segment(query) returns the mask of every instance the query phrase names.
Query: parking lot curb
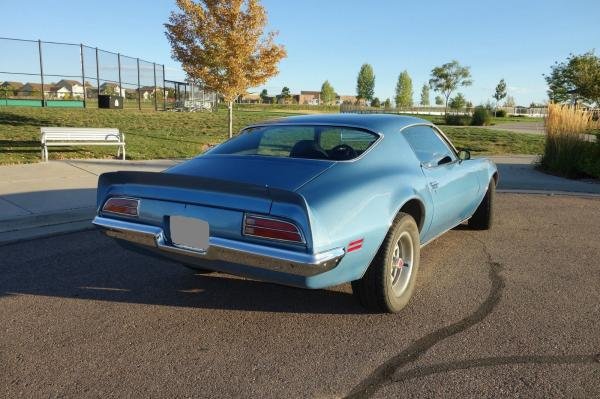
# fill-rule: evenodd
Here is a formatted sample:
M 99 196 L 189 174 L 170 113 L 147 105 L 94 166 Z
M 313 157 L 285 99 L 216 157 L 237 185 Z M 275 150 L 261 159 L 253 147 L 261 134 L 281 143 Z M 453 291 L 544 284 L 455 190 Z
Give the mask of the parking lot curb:
M 78 231 L 86 230 L 94 228 L 91 221 L 95 214 L 95 207 L 70 210 L 58 213 L 52 213 L 35 215 L 7 220 L 0 221 L 0 246 L 22 241 L 40 238 Z

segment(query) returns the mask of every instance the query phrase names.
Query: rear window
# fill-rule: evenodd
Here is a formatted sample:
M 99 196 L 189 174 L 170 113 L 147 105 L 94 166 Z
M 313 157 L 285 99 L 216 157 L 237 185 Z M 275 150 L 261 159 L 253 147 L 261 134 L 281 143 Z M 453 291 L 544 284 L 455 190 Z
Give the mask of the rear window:
M 246 129 L 238 136 L 216 147 L 209 152 L 213 154 L 244 155 L 252 155 L 331 160 L 351 160 L 361 155 L 377 140 L 378 135 L 368 131 L 354 128 L 330 126 L 278 125 L 273 125 Z

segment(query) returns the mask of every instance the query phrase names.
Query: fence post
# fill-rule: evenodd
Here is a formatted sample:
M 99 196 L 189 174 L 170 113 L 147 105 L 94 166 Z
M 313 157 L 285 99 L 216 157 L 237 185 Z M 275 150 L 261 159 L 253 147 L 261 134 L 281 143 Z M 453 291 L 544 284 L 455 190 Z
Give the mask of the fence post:
M 86 99 L 87 95 L 85 81 L 84 59 L 83 44 L 80 43 L 80 50 L 81 70 L 82 75 L 83 95 L 83 104 L 84 108 L 88 108 L 86 106 Z
M 43 65 L 42 50 L 41 40 L 38 40 L 39 59 L 40 67 L 41 87 L 42 103 L 42 107 L 46 106 L 45 105 L 44 81 Z
M 163 84 L 163 111 L 166 111 L 167 105 L 166 106 L 167 102 L 166 95 L 167 95 L 165 77 L 165 69 L 164 64 L 162 64 L 162 68 Z
M 138 101 L 138 109 L 141 110 L 141 97 L 140 78 L 140 71 L 139 58 L 137 58 L 137 83 Z
M 119 86 L 119 96 L 123 96 L 123 91 L 121 77 L 121 62 L 120 53 L 117 54 L 118 58 L 118 68 Z M 125 102 L 123 98 L 123 103 Z
M 100 88 L 99 69 L 99 58 L 98 49 L 96 46 L 95 50 L 96 60 L 96 70 L 97 90 L 97 97 L 98 109 L 99 107 L 99 102 Z
M 156 71 L 156 63 L 153 63 L 153 67 L 154 85 L 154 103 L 155 111 L 157 111 L 157 90 Z

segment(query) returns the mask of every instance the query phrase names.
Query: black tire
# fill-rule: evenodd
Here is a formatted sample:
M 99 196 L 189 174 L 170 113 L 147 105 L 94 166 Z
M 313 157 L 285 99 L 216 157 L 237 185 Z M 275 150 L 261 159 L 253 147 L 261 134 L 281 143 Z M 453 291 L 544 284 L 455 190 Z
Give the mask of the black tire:
M 214 272 L 213 270 L 205 269 L 198 266 L 192 264 L 182 263 L 181 264 L 181 265 L 196 272 L 198 274 L 210 274 Z
M 471 229 L 480 230 L 487 230 L 491 228 L 493 224 L 494 213 L 493 210 L 495 198 L 495 181 L 496 180 L 492 179 L 489 184 L 487 191 L 481 203 L 471 218 L 469 219 L 468 224 Z
M 417 225 L 413 217 L 407 214 L 400 212 L 396 217 L 378 252 L 365 273 L 362 279 L 352 282 L 353 294 L 365 308 L 378 312 L 397 313 L 406 306 L 413 293 L 419 266 L 420 250 L 419 233 Z M 400 242 L 408 241 L 407 234 L 411 242 L 405 246 L 412 248 L 411 262 L 406 262 L 406 266 L 400 266 L 400 261 L 393 265 L 395 257 L 395 251 L 401 247 Z M 410 271 L 400 286 L 394 285 L 393 268 L 399 269 L 402 273 L 408 270 L 401 267 L 411 267 Z M 400 259 L 406 256 L 401 253 Z

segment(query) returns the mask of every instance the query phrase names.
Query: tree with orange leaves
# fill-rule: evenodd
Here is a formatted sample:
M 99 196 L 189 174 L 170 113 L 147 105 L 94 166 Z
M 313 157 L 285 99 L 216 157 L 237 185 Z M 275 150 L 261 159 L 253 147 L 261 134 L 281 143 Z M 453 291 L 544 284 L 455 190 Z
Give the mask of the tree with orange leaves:
M 264 28 L 267 22 L 267 13 L 258 0 L 176 0 L 180 11 L 172 12 L 166 27 L 166 35 L 171 44 L 173 58 L 180 62 L 189 79 L 201 81 L 206 88 L 220 93 L 228 104 L 229 112 L 229 138 L 233 133 L 233 103 L 235 99 L 246 92 L 248 88 L 259 86 L 278 73 L 277 63 L 287 55 L 283 46 L 274 43 L 276 32 L 265 33 Z

